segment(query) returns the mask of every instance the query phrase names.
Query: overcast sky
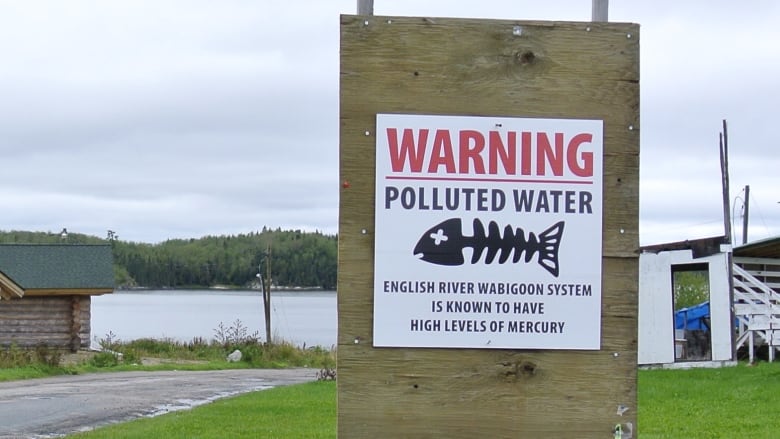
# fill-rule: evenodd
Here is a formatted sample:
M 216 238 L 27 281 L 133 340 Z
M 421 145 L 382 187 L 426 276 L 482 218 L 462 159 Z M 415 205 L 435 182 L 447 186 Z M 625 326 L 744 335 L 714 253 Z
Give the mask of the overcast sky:
M 249 232 L 267 227 L 338 232 L 338 145 L 339 15 L 356 13 L 356 0 L 328 1 L 164 1 L 0 0 L 0 201 L 0 230 L 58 231 L 62 229 L 104 237 L 108 229 L 116 231 L 120 239 L 141 242 Z M 610 20 L 641 24 L 641 135 L 640 238 L 642 245 L 723 234 L 718 144 L 722 118 L 729 121 L 731 180 L 737 236 L 741 236 L 742 187 L 750 185 L 750 240 L 780 235 L 780 194 L 777 189 L 780 170 L 777 136 L 773 134 L 780 97 L 780 3 L 773 1 L 735 2 L 731 1 L 611 0 Z M 375 15 L 589 21 L 590 0 L 548 1 L 375 0 Z

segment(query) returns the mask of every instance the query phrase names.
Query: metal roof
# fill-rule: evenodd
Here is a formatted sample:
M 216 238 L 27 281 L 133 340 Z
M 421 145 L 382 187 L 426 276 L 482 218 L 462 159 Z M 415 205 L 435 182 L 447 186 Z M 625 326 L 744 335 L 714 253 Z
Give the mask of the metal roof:
M 0 271 L 25 290 L 32 289 L 113 289 L 114 285 L 112 249 L 109 245 L 84 245 L 62 244 L 53 245 L 41 244 L 1 244 L 0 249 Z
M 713 237 L 689 240 L 645 246 L 640 247 L 640 251 L 644 253 L 657 253 L 669 251 L 687 250 L 691 250 L 693 258 L 698 258 L 713 255 L 721 252 L 720 246 L 723 244 L 728 244 L 728 238 L 724 236 Z
M 743 257 L 770 258 L 780 258 L 780 237 L 775 237 L 749 243 L 734 247 L 733 252 L 734 256 Z
M 727 244 L 728 240 L 725 236 L 721 236 L 668 243 L 644 246 L 639 249 L 643 252 L 657 253 L 665 251 L 682 250 L 692 250 L 694 258 L 711 255 L 720 252 L 719 248 L 721 244 Z M 744 257 L 767 258 L 780 259 L 780 237 L 774 237 L 733 247 L 733 255 L 737 257 Z

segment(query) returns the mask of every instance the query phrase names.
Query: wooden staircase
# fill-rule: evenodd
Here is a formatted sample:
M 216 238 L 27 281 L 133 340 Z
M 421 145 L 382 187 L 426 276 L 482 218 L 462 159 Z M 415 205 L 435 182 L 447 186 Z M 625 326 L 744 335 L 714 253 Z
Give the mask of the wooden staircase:
M 754 360 L 756 346 L 768 345 L 768 358 L 770 362 L 774 361 L 776 350 L 780 348 L 780 281 L 780 266 L 777 259 L 751 258 L 745 258 L 735 257 L 733 267 L 734 297 L 734 309 L 737 328 L 736 348 L 738 349 L 747 343 L 750 361 Z

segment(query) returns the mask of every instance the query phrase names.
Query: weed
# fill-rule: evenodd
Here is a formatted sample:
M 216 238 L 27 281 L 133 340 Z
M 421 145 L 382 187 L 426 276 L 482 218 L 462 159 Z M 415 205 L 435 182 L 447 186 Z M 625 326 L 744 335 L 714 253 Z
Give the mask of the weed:
M 54 367 L 59 367 L 62 359 L 62 352 L 58 350 L 51 348 L 45 344 L 42 343 L 37 345 L 35 349 L 35 360 L 39 363 L 47 366 Z
M 128 344 L 121 341 L 113 331 L 109 331 L 104 338 L 99 339 L 98 342 L 103 351 L 92 358 L 89 363 L 96 367 L 113 367 L 122 364 L 141 364 L 141 356 L 139 352 L 151 350 L 145 345 L 145 349 L 140 349 L 136 347 L 137 343 L 143 346 L 146 343 L 154 345 L 158 341 L 150 339 L 140 339 Z M 167 347 L 167 344 L 162 345 Z
M 29 351 L 21 349 L 16 344 L 12 344 L 2 351 L 0 351 L 0 367 L 4 368 L 19 367 L 30 365 L 30 364 L 34 363 Z
M 98 342 L 100 346 L 103 350 L 115 351 L 118 344 L 119 340 L 116 335 L 111 331 L 109 331 L 104 338 L 99 339 Z
M 225 346 L 252 343 L 256 343 L 259 339 L 259 332 L 257 331 L 250 334 L 248 333 L 249 329 L 245 326 L 243 324 L 240 319 L 236 319 L 231 326 L 226 327 L 221 321 L 218 326 L 214 331 L 215 339 L 217 343 Z

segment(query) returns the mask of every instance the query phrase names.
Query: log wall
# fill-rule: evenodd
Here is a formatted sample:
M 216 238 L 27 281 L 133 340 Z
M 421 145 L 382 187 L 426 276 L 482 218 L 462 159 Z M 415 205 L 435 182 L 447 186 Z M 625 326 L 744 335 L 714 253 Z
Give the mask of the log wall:
M 90 344 L 90 333 L 91 303 L 90 296 L 57 296 L 55 297 L 26 297 L 19 299 L 0 301 L 0 346 L 7 347 L 13 345 L 24 348 L 34 347 L 42 344 L 52 348 L 65 349 L 74 351 L 80 348 L 88 348 Z

